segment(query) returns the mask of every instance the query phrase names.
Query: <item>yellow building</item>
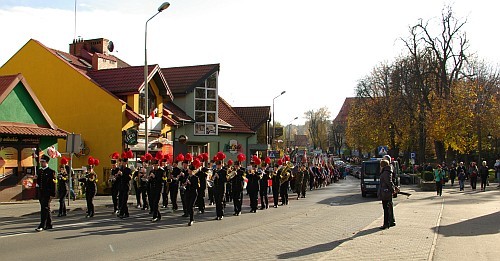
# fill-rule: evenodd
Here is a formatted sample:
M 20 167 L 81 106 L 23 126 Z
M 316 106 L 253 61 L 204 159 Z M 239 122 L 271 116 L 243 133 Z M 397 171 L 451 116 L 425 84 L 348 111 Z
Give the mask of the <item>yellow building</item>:
M 22 73 L 45 109 L 52 119 L 60 128 L 76 134 L 81 134 L 84 146 L 74 159 L 73 168 L 77 168 L 87 165 L 88 155 L 100 159 L 101 164 L 96 168 L 99 180 L 99 193 L 107 192 L 101 182 L 106 180 L 106 174 L 109 170 L 109 156 L 115 151 L 119 152 L 130 146 L 137 156 L 143 154 L 145 144 L 144 137 L 144 115 L 148 116 L 152 113 L 144 111 L 144 99 L 140 99 L 144 94 L 144 72 L 142 66 L 130 66 L 111 54 L 113 46 L 108 40 L 100 38 L 91 40 L 77 40 L 70 44 L 69 53 L 49 48 L 32 38 L 0 68 L 0 75 L 5 75 Z M 149 108 L 157 108 L 157 113 L 149 118 L 150 139 L 147 144 L 154 150 L 162 150 L 171 145 L 169 121 L 162 118 L 163 104 L 173 100 L 172 95 L 159 67 L 152 64 L 149 68 Z M 137 130 L 139 144 L 133 146 L 125 143 L 126 130 Z M 59 141 L 59 148 L 66 148 L 65 141 Z

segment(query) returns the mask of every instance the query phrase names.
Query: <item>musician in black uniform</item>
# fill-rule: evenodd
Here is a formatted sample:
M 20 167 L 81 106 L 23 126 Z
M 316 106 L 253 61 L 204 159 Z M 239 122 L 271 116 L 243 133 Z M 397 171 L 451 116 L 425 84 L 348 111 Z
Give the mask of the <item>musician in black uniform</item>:
M 130 182 L 132 178 L 132 172 L 130 168 L 128 168 L 128 157 L 124 157 L 126 158 L 122 158 L 121 166 L 118 172 L 119 177 L 120 175 L 119 194 L 119 212 L 118 217 L 123 218 L 121 219 L 129 217 L 128 204 L 128 200 L 130 188 Z
M 310 173 L 308 170 L 307 166 L 304 164 L 301 169 L 302 171 L 303 177 L 303 181 L 301 185 L 301 198 L 306 198 L 306 194 L 307 188 L 309 184 L 310 177 Z
M 290 179 L 288 178 L 280 185 L 280 189 L 281 203 L 282 206 L 287 205 L 288 205 L 288 190 L 290 182 Z M 281 171 L 281 175 L 286 175 L 288 171 L 283 167 Z
M 229 173 L 233 173 L 234 170 L 237 174 L 229 180 L 228 181 L 226 181 L 231 183 L 232 191 L 232 196 L 234 208 L 234 214 L 232 215 L 238 216 L 240 215 L 242 207 L 243 192 L 244 186 L 244 181 L 245 169 L 240 166 L 241 165 L 240 161 L 236 161 L 234 167 L 229 169 Z M 230 165 L 228 160 L 228 166 Z
M 227 173 L 226 169 L 222 168 L 222 162 L 223 161 L 219 160 L 216 163 L 216 169 L 215 171 L 213 181 L 214 179 L 214 196 L 216 207 L 216 220 L 222 220 L 224 215 L 223 202 L 224 197 L 225 193 L 225 187 L 227 179 Z
M 118 175 L 119 170 L 118 165 L 118 160 L 113 158 L 111 160 L 112 167 L 111 165 L 111 172 L 109 180 L 111 183 L 111 194 L 113 205 L 113 211 L 116 215 L 117 214 L 119 213 L 118 196 L 119 192 L 119 188 L 121 181 L 121 177 L 122 176 Z
M 141 197 L 141 184 L 139 176 L 140 174 L 140 166 L 141 162 L 139 159 L 137 162 L 137 169 L 133 169 L 131 168 L 133 174 L 132 175 L 132 181 L 133 187 L 135 192 L 136 202 L 137 203 L 136 208 L 142 208 Z
M 198 208 L 198 213 L 200 214 L 204 213 L 205 209 L 205 201 L 204 201 L 207 185 L 207 181 L 209 170 L 209 168 L 205 167 L 204 166 L 201 170 L 196 172 L 196 176 L 198 177 L 200 186 L 199 187 L 197 193 L 197 200 L 196 204 Z
M 67 215 L 67 211 L 66 207 L 65 200 L 68 195 L 69 188 L 68 179 L 68 174 L 65 169 L 64 164 L 60 166 L 60 171 L 57 177 L 57 187 L 59 199 L 59 206 L 58 217 L 65 216 Z M 62 161 L 66 158 L 63 158 L 61 162 L 64 162 Z
M 282 168 L 282 164 L 281 160 L 282 159 L 278 160 L 277 164 L 274 168 L 274 172 L 272 176 L 272 187 L 274 208 L 277 208 L 278 206 L 279 197 L 280 193 L 280 176 Z
M 85 188 L 86 201 L 87 205 L 87 213 L 86 218 L 93 217 L 95 213 L 94 207 L 93 200 L 97 192 L 97 176 L 95 172 L 94 171 L 94 166 L 92 162 L 91 163 L 91 158 L 89 158 L 89 164 L 85 177 L 79 179 L 78 181 L 83 183 Z
M 148 174 L 147 169 L 149 168 L 149 164 L 147 160 L 146 160 L 144 156 L 141 156 L 140 162 L 141 162 L 137 172 L 138 174 L 140 193 L 142 200 L 142 208 L 140 209 L 144 210 L 149 209 L 149 201 L 150 203 L 149 195 L 150 193 L 148 179 Z
M 164 178 L 162 192 L 162 208 L 166 208 L 168 207 L 168 203 L 169 185 L 171 184 L 167 183 L 167 179 L 168 178 Z M 167 177 L 169 176 L 171 170 L 169 165 L 168 162 L 167 158 L 163 158 L 165 159 L 162 159 L 162 168 L 165 172 Z
M 185 199 L 185 188 L 186 188 L 184 184 L 186 183 L 188 176 L 188 166 L 191 162 L 187 160 L 184 160 L 182 164 L 181 174 L 179 176 L 179 189 L 182 207 L 183 209 L 183 213 L 182 217 L 187 217 L 189 216 Z
M 258 206 L 258 202 L 259 188 L 260 187 L 259 182 L 261 177 L 256 167 L 261 164 L 260 163 L 260 159 L 258 158 L 254 158 L 253 161 L 253 165 L 248 167 L 246 178 L 248 179 L 247 188 L 250 200 L 250 208 L 251 208 L 250 212 L 255 214 Z
M 260 186 L 259 192 L 261 204 L 260 210 L 267 209 L 268 209 L 269 205 L 268 198 L 268 182 L 270 179 L 270 172 L 271 170 L 269 168 L 268 163 L 263 163 L 262 169 L 261 170 L 263 174 L 262 175 L 259 186 Z
M 207 177 L 207 178 L 208 195 L 209 205 L 214 205 L 215 202 L 214 197 L 214 192 L 213 181 L 212 176 L 215 169 L 213 167 L 216 161 L 212 160 L 208 163 L 207 169 L 212 172 L 211 173 L 209 177 Z
M 169 187 L 170 187 L 170 198 L 172 205 L 172 210 L 176 211 L 177 209 L 178 211 L 177 197 L 179 189 L 179 185 L 178 181 L 179 177 L 180 176 L 182 171 L 181 170 L 178 166 L 178 162 L 173 162 L 173 168 L 169 178 L 172 180 Z
M 150 196 L 151 200 L 151 204 L 150 206 L 153 216 L 152 222 L 156 222 L 161 219 L 161 214 L 159 210 L 159 204 L 161 195 L 163 179 L 165 175 L 165 171 L 159 167 L 159 163 L 157 159 L 152 160 L 153 165 L 153 169 L 149 173 L 149 181 L 151 192 Z
M 48 167 L 48 163 L 50 159 L 47 155 L 42 155 L 40 162 L 41 168 L 37 169 L 35 177 L 38 195 L 41 211 L 40 210 L 41 221 L 39 225 L 35 230 L 39 232 L 48 229 L 52 229 L 52 219 L 50 207 L 50 203 L 53 196 L 54 198 L 56 189 L 55 185 L 56 181 L 56 175 L 55 171 Z
M 199 170 L 201 164 L 196 158 L 189 166 L 187 170 L 188 174 L 185 180 L 186 180 L 184 184 L 185 188 L 184 201 L 185 199 L 186 210 L 190 218 L 188 226 L 191 226 L 194 222 L 194 205 L 197 197 L 199 186 L 200 188 L 199 180 L 198 176 L 195 175 Z

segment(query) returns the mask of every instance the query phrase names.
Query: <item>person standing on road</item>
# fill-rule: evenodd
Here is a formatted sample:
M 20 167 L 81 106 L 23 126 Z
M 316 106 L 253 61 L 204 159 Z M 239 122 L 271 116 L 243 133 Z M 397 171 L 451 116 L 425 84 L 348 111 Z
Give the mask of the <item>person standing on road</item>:
M 485 191 L 488 179 L 489 174 L 488 169 L 487 163 L 486 161 L 482 161 L 482 165 L 479 169 L 479 173 L 481 180 L 481 191 Z
M 119 168 L 118 167 L 118 162 L 119 156 L 118 152 L 116 152 L 112 154 L 111 165 L 111 173 L 109 179 L 110 184 L 111 182 L 111 194 L 113 206 L 113 211 L 114 215 L 119 213 L 118 200 L 119 187 L 121 182 L 120 180 L 121 176 L 118 175 Z
M 149 173 L 149 181 L 151 192 L 149 196 L 151 200 L 150 203 L 150 209 L 153 216 L 151 222 L 156 222 L 161 220 L 161 214 L 159 210 L 159 205 L 161 196 L 163 180 L 163 177 L 165 177 L 165 171 L 159 167 L 159 163 L 157 158 L 153 159 L 152 158 L 153 168 Z
M 205 211 L 205 198 L 207 186 L 207 181 L 209 168 L 205 167 L 204 167 L 200 170 L 196 172 L 196 176 L 198 177 L 200 186 L 199 186 L 197 194 L 197 200 L 196 204 L 198 208 L 198 213 L 202 215 Z M 208 164 L 208 154 L 203 154 L 199 155 L 202 157 L 199 157 L 201 162 Z
M 395 222 L 393 218 L 394 215 L 393 210 L 393 206 L 392 197 L 394 190 L 394 185 L 392 181 L 392 172 L 389 161 L 385 160 L 381 160 L 380 163 L 381 170 L 380 179 L 380 185 L 377 193 L 378 199 L 382 201 L 383 211 L 384 209 L 384 222 L 380 229 L 387 229 L 390 227 L 395 226 Z
M 67 173 L 65 168 L 63 162 L 67 162 L 66 158 L 62 158 L 61 162 L 63 165 L 61 165 L 59 174 L 58 175 L 57 180 L 57 184 L 59 200 L 59 206 L 58 217 L 65 216 L 67 215 L 67 211 L 66 207 L 65 200 L 68 195 L 69 188 L 68 181 L 68 173 Z
M 497 179 L 497 182 L 499 182 L 499 185 L 496 187 L 500 188 L 500 159 L 497 159 L 494 165 L 494 167 Z
M 454 185 L 454 181 L 457 175 L 457 168 L 453 162 L 449 170 L 449 177 L 451 184 L 452 187 Z
M 231 169 L 232 162 L 230 159 L 227 164 L 229 173 L 228 175 L 234 171 L 236 172 L 236 175 L 228 180 L 226 182 L 231 183 L 232 189 L 232 197 L 234 209 L 234 216 L 239 216 L 241 212 L 244 186 L 244 176 L 245 170 L 239 166 L 241 165 L 240 160 L 245 161 L 240 157 L 242 156 L 238 155 L 238 159 L 235 163 L 233 169 Z
M 222 159 L 218 158 L 216 162 L 216 169 L 213 176 L 214 186 L 214 196 L 216 208 L 216 220 L 222 220 L 224 215 L 223 200 L 225 193 L 225 187 L 227 179 L 227 173 L 226 169 L 222 168 Z
M 261 169 L 263 173 L 262 178 L 260 181 L 259 186 L 259 193 L 261 205 L 260 209 L 263 210 L 263 209 L 267 209 L 269 207 L 268 196 L 268 186 L 270 178 L 270 175 L 269 164 L 271 161 L 269 157 L 267 157 L 262 165 Z
M 78 181 L 84 183 L 86 199 L 87 207 L 87 213 L 86 218 L 89 218 L 94 216 L 95 212 L 94 207 L 93 200 L 97 192 L 97 182 L 98 182 L 96 173 L 94 171 L 94 164 L 96 164 L 93 157 L 89 157 L 88 162 L 89 165 L 85 177 L 79 179 Z
M 295 184 L 295 188 L 294 190 L 297 194 L 297 200 L 299 200 L 302 190 L 303 183 L 304 177 L 304 173 L 303 166 L 297 167 L 299 168 L 295 176 L 296 181 Z
M 309 182 L 310 176 L 309 170 L 308 172 L 307 167 L 305 163 L 302 167 L 303 176 L 303 180 L 301 190 L 301 198 L 306 198 L 306 193 Z
M 275 208 L 279 207 L 278 206 L 280 191 L 280 177 L 282 169 L 282 160 L 280 159 L 278 159 L 277 164 L 274 168 L 274 170 L 272 176 L 272 183 L 273 203 L 273 207 Z
M 40 162 L 41 168 L 37 169 L 35 177 L 36 181 L 36 186 L 41 210 L 40 213 L 41 221 L 39 225 L 35 230 L 38 232 L 48 229 L 52 229 L 52 219 L 50 207 L 51 198 L 55 197 L 55 191 L 56 175 L 55 171 L 48 167 L 48 163 L 50 159 L 47 155 L 42 155 L 39 162 Z
M 188 176 L 186 177 L 185 188 L 185 192 L 184 197 L 188 215 L 189 215 L 190 219 L 188 226 L 191 226 L 194 222 L 194 206 L 197 198 L 198 190 L 200 186 L 199 177 L 195 175 L 199 170 L 201 163 L 198 159 L 194 159 L 192 163 L 187 168 L 187 172 Z
M 459 170 L 458 179 L 459 183 L 460 191 L 464 191 L 464 188 L 466 177 L 465 173 L 463 169 L 461 169 Z
M 440 164 L 439 166 L 438 164 L 437 169 L 434 170 L 434 177 L 436 184 L 436 191 L 438 196 L 442 196 L 442 188 L 444 181 L 444 172 Z
M 261 177 L 262 172 L 258 172 L 257 166 L 261 164 L 261 159 L 256 156 L 254 156 L 252 160 L 253 161 L 252 166 L 249 166 L 248 168 L 246 177 L 248 181 L 247 186 L 250 202 L 251 213 L 256 213 L 258 205 L 259 185 L 259 181 Z
M 478 170 L 477 166 L 475 162 L 471 162 L 471 165 L 469 169 L 469 175 L 471 187 L 474 192 L 476 189 L 477 182 Z

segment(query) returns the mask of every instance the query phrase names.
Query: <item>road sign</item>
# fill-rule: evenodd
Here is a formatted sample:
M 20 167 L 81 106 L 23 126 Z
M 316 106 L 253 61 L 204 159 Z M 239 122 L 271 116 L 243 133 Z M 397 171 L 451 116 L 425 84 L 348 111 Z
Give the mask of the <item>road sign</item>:
M 378 149 L 378 154 L 381 155 L 386 155 L 388 154 L 387 150 L 388 152 L 388 147 L 386 146 L 379 146 Z
M 82 145 L 81 135 L 79 134 L 68 134 L 67 138 L 66 147 L 66 152 L 71 153 L 76 153 L 80 152 Z
M 410 158 L 412 159 L 416 159 L 416 153 L 415 152 L 411 152 L 410 154 Z
M 280 156 L 279 151 L 268 151 L 268 156 L 272 159 L 279 158 Z

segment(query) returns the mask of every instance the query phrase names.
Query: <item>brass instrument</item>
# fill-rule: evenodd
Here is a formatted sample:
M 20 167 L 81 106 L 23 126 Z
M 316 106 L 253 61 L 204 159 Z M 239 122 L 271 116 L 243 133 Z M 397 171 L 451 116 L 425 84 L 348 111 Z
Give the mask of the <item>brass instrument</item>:
M 286 182 L 290 178 L 291 174 L 290 172 L 294 167 L 293 163 L 289 162 L 287 162 L 285 167 L 282 170 L 280 178 L 280 185 Z
M 214 183 L 213 178 L 212 180 L 213 174 L 211 170 L 208 170 L 207 173 L 207 186 L 211 188 L 212 186 L 213 188 Z
M 237 175 L 237 173 L 236 169 L 232 166 L 230 167 L 229 167 L 227 172 L 229 173 L 226 176 L 227 181 L 231 180 L 233 178 Z

